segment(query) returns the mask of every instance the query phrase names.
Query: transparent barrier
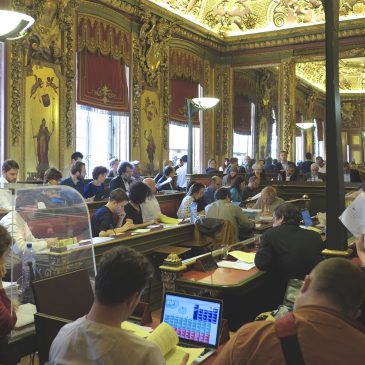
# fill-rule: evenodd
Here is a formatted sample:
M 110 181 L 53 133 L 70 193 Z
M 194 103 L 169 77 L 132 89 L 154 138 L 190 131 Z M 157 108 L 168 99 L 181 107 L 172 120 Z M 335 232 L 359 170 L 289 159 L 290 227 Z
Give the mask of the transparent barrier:
M 11 235 L 13 242 L 5 258 L 7 288 L 8 295 L 14 299 L 18 299 L 19 303 L 33 303 L 33 297 L 30 283 L 35 280 L 86 268 L 92 281 L 95 276 L 95 257 L 92 243 L 88 209 L 83 198 L 76 190 L 66 186 L 54 185 L 44 186 L 23 184 L 8 184 L 0 190 L 0 223 Z

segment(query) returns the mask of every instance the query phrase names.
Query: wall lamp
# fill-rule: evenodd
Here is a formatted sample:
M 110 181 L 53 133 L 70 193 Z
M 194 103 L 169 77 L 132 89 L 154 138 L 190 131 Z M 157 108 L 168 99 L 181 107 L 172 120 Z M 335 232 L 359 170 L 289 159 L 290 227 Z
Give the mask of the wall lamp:
M 20 12 L 14 11 L 11 5 L 11 0 L 1 0 L 0 9 L 0 42 L 5 42 L 5 40 L 13 40 L 18 39 L 26 35 L 26 30 L 34 24 L 34 18 L 26 14 Z
M 191 118 L 194 113 L 200 111 L 204 111 L 208 109 L 212 108 L 218 104 L 219 100 L 218 98 L 210 97 L 198 97 L 200 98 L 186 99 L 187 106 L 188 128 L 188 153 L 187 170 L 187 174 L 193 174 L 193 144 L 192 123 Z

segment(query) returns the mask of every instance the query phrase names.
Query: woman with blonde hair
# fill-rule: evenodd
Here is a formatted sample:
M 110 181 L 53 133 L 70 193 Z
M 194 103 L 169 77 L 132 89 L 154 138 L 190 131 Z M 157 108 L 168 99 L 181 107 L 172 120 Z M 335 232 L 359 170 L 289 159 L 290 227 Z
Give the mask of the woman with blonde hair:
M 263 213 L 267 215 L 271 215 L 277 206 L 278 206 L 284 203 L 285 201 L 277 196 L 277 193 L 275 188 L 271 186 L 267 186 L 261 191 L 261 196 L 254 205 L 252 209 L 261 209 Z

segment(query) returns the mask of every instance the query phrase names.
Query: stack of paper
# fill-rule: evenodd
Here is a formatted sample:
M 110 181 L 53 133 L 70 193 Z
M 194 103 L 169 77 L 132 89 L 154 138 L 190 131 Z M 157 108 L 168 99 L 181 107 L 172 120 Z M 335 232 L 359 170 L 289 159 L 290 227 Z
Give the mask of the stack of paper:
M 3 282 L 3 287 L 5 290 L 7 297 L 12 300 L 17 300 L 18 298 L 18 284 L 15 282 Z
M 363 191 L 345 210 L 339 218 L 345 226 L 354 236 L 358 236 L 365 233 L 365 194 Z
M 218 267 L 223 268 L 229 268 L 234 269 L 247 271 L 255 267 L 255 264 L 253 263 L 248 263 L 238 260 L 236 261 L 223 261 L 217 262 Z
M 238 260 L 248 263 L 254 263 L 254 261 L 256 253 L 252 252 L 234 251 L 232 251 L 228 253 L 230 255 Z
M 36 306 L 30 303 L 20 305 L 17 311 L 16 312 L 17 317 L 17 321 L 15 325 L 16 330 L 17 329 L 34 323 L 34 315 L 37 311 Z

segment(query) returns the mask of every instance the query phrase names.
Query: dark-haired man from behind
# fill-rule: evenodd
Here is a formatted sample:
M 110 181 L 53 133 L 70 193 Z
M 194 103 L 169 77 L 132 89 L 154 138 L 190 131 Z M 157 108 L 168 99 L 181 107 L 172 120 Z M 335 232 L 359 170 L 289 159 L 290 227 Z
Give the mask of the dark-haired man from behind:
M 123 163 L 122 161 L 118 167 L 117 174 L 117 176 L 111 180 L 109 187 L 110 191 L 111 191 L 118 188 L 122 188 L 124 191 L 129 192 L 129 189 L 130 185 L 133 181 L 132 175 L 134 170 L 134 166 L 129 162 L 125 161 Z
M 305 161 L 300 165 L 300 169 L 302 173 L 302 174 L 306 174 L 310 172 L 310 169 L 313 162 L 312 155 L 310 152 L 307 152 L 305 155 Z
M 95 281 L 95 300 L 88 314 L 65 326 L 60 330 L 51 347 L 49 361 L 51 365 L 64 365 L 68 364 L 89 365 L 106 365 L 117 364 L 140 365 L 164 365 L 165 363 L 162 353 L 157 345 L 132 333 L 121 328 L 121 323 L 129 318 L 139 302 L 144 289 L 153 275 L 153 268 L 149 261 L 141 254 L 129 248 L 119 247 L 107 251 L 101 258 Z M 186 357 L 181 365 L 186 364 Z
M 364 330 L 355 319 L 360 315 L 360 308 L 365 296 L 365 279 L 362 271 L 348 260 L 341 258 L 330 258 L 318 264 L 306 278 L 294 305 L 294 311 L 281 318 L 277 319 L 286 329 L 286 336 L 297 339 L 299 351 L 294 353 L 301 355 L 304 364 L 313 365 L 341 365 L 345 364 L 358 365 L 364 364 L 365 354 L 365 334 Z M 238 330 L 236 334 L 225 346 L 213 365 L 258 365 L 297 364 L 297 362 L 286 362 L 284 358 L 281 341 L 278 337 L 275 322 L 271 321 L 256 321 L 243 326 Z
M 257 194 L 258 193 L 259 183 L 260 183 L 259 179 L 255 176 L 251 176 L 248 181 L 248 184 L 244 189 L 242 193 L 242 201 L 246 201 L 249 198 Z
M 114 190 L 110 194 L 109 199 L 107 204 L 96 211 L 91 220 L 92 234 L 93 237 L 103 237 L 124 232 L 133 227 L 133 223 L 129 219 L 122 227 L 121 224 L 125 214 L 124 210 L 124 206 L 128 204 L 128 197 L 124 190 L 119 188 Z
M 324 244 L 319 234 L 310 230 L 304 229 L 299 226 L 301 221 L 301 215 L 299 210 L 294 204 L 288 203 L 284 203 L 275 208 L 273 215 L 273 228 L 266 231 L 263 235 L 261 241 L 261 246 L 256 254 L 255 263 L 259 270 L 267 271 L 273 281 L 277 287 L 276 292 L 277 299 L 282 299 L 287 283 L 289 279 L 303 279 L 322 259 L 321 253 L 324 248 Z
M 213 176 L 210 180 L 208 185 L 205 189 L 203 196 L 203 200 L 205 205 L 211 204 L 212 203 L 216 200 L 215 197 L 215 193 L 222 185 L 222 180 L 221 178 L 217 176 Z

